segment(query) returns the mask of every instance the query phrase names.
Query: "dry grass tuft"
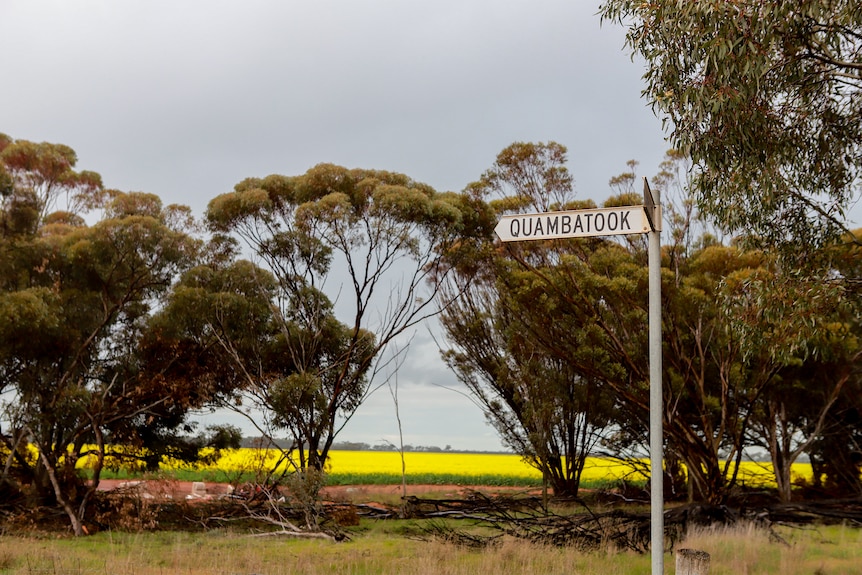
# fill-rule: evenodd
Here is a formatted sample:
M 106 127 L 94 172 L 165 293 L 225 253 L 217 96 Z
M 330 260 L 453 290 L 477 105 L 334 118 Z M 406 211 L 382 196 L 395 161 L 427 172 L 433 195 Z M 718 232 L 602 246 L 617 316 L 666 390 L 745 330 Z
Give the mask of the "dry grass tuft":
M 749 523 L 728 527 L 699 528 L 689 533 L 681 547 L 703 550 L 711 555 L 710 575 L 742 575 L 768 573 L 780 573 L 784 575 L 804 575 L 821 574 L 862 575 L 862 533 L 859 529 L 843 526 L 793 527 L 777 526 L 770 530 Z

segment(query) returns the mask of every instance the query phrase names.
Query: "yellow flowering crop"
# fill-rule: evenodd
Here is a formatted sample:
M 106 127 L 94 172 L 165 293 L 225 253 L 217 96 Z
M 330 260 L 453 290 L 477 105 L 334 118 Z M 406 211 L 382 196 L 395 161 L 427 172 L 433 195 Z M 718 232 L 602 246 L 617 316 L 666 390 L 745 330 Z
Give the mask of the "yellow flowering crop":
M 529 465 L 518 455 L 493 453 L 417 452 L 405 452 L 404 457 L 404 469 L 408 482 L 456 481 L 462 483 L 490 481 L 494 484 L 505 484 L 509 481 L 523 483 L 541 483 L 541 473 Z M 328 476 L 339 482 L 358 482 L 380 483 L 400 481 L 402 466 L 400 453 L 393 451 L 336 451 L 331 452 L 327 467 Z M 276 450 L 243 448 L 227 451 L 214 463 L 196 468 L 201 471 L 223 472 L 229 475 L 271 470 L 279 460 L 281 453 Z M 610 483 L 624 479 L 637 483 L 645 481 L 646 477 L 625 464 L 616 460 L 597 457 L 588 457 L 582 476 L 582 484 L 587 485 Z M 737 482 L 741 487 L 776 487 L 770 463 L 741 462 Z M 812 481 L 811 464 L 795 463 L 792 469 L 793 483 Z M 162 467 L 168 471 L 179 469 L 181 464 L 169 462 Z M 650 462 L 642 461 L 647 470 Z
M 541 482 L 541 473 L 526 463 L 519 455 L 509 454 L 432 452 L 406 452 L 404 456 L 405 472 L 408 478 L 438 476 L 462 477 L 467 480 L 472 477 L 489 477 L 529 479 Z M 375 475 L 400 476 L 402 468 L 400 453 L 392 451 L 331 451 L 327 469 L 331 476 L 354 476 L 358 477 Z M 607 483 L 625 479 L 636 482 L 645 481 L 645 477 L 625 464 L 615 460 L 596 457 L 589 457 L 582 476 L 584 484 Z M 245 448 L 230 452 L 210 467 L 226 471 L 256 470 L 263 457 L 269 466 L 277 460 L 275 452 L 267 453 L 260 450 Z M 737 483 L 751 487 L 775 485 L 771 466 L 767 463 L 742 462 Z M 810 464 L 798 463 L 793 465 L 793 480 L 811 480 L 812 474 Z
M 405 456 L 405 474 L 418 476 L 441 475 L 471 477 L 493 475 L 503 477 L 532 478 L 541 479 L 541 474 L 524 463 L 519 456 L 507 454 L 488 454 L 421 452 L 406 452 Z M 327 469 L 329 475 L 349 475 L 353 476 L 374 475 L 401 475 L 402 465 L 400 453 L 391 451 L 331 451 Z M 278 451 L 266 451 L 250 448 L 229 451 L 207 469 L 230 471 L 250 471 L 274 465 L 278 458 Z
M 502 454 L 454 453 L 426 452 L 408 452 L 404 454 L 405 464 L 406 475 L 454 475 L 468 477 L 494 475 L 504 477 L 536 478 L 541 480 L 541 474 L 527 465 L 516 455 Z M 370 451 L 334 451 L 330 463 L 330 473 L 357 475 L 375 473 L 400 475 L 402 470 L 400 454 L 396 452 Z

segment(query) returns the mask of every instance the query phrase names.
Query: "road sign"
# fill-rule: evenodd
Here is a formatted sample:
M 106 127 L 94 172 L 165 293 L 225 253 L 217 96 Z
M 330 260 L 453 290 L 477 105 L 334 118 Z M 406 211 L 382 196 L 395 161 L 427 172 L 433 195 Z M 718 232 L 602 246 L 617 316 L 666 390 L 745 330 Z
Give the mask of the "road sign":
M 533 240 L 542 240 L 583 237 L 648 233 L 651 229 L 643 206 L 625 206 L 613 208 L 603 208 L 502 216 L 494 231 L 503 242 Z

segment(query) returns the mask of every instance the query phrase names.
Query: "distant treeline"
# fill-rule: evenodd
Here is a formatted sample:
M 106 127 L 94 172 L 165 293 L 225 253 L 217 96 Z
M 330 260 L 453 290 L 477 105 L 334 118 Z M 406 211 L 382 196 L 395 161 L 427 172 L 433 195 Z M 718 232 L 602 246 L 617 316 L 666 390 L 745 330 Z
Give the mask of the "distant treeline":
M 372 445 L 364 442 L 341 441 L 333 443 L 331 449 L 342 451 L 399 451 L 399 447 L 389 442 Z M 290 448 L 292 441 L 287 438 L 278 438 L 271 440 L 261 437 L 243 437 L 240 446 L 246 448 L 277 447 L 283 449 Z M 457 449 L 448 444 L 443 448 L 434 445 L 428 446 L 405 444 L 402 450 L 406 452 L 436 452 L 467 453 L 510 453 L 502 450 L 496 451 L 469 450 Z

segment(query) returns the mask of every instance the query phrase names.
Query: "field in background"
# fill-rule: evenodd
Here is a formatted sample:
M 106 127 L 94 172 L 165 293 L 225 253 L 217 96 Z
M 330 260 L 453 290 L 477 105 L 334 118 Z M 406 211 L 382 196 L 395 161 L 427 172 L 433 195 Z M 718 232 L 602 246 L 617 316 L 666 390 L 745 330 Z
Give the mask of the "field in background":
M 410 484 L 442 484 L 508 486 L 540 486 L 542 475 L 515 454 L 442 452 L 405 452 L 404 458 L 406 481 Z M 392 451 L 332 451 L 327 471 L 327 483 L 331 485 L 400 485 L 402 464 L 400 453 Z M 237 483 L 252 480 L 262 472 L 271 469 L 278 461 L 278 452 L 247 448 L 230 451 L 213 464 L 192 469 L 180 466 L 166 466 L 165 472 L 182 480 Z M 587 460 L 581 484 L 586 488 L 596 488 L 611 485 L 624 480 L 636 485 L 645 483 L 646 477 L 631 464 L 611 459 L 592 457 Z M 771 465 L 767 463 L 742 462 L 738 482 L 740 486 L 758 488 L 775 486 Z M 812 474 L 810 464 L 798 463 L 793 466 L 794 482 L 810 481 Z M 129 477 L 129 474 L 106 473 L 104 477 Z M 638 467 L 648 469 L 648 461 L 638 461 Z

